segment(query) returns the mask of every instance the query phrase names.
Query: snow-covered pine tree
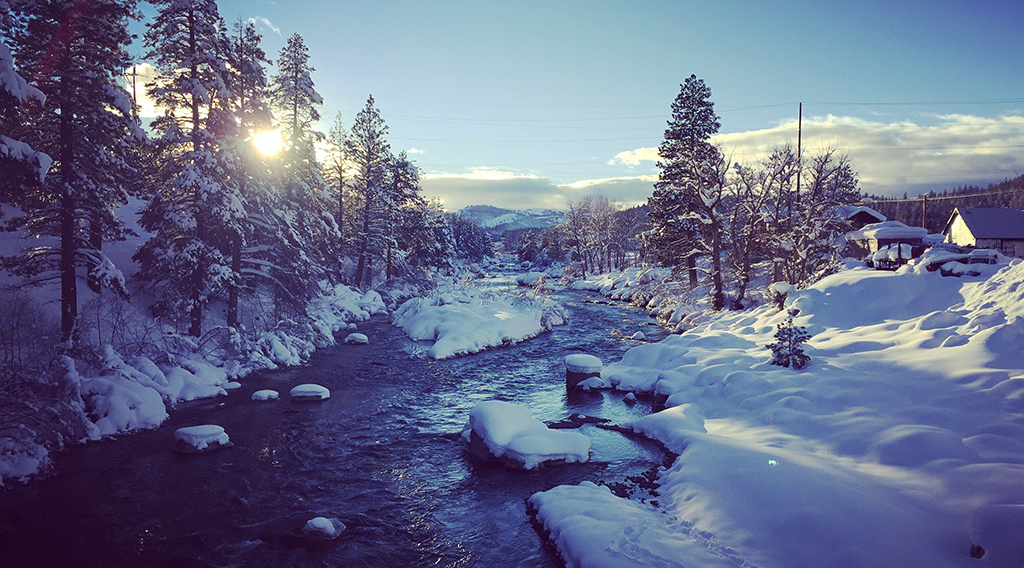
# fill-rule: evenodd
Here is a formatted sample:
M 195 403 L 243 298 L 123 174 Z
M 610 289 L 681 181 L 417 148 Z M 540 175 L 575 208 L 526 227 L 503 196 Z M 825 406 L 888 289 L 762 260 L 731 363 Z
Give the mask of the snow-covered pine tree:
M 237 164 L 232 173 L 233 180 L 245 201 L 246 220 L 238 225 L 238 231 L 231 237 L 230 264 L 232 276 L 228 291 L 227 326 L 236 327 L 240 324 L 240 294 L 244 281 L 253 282 L 251 275 L 261 273 L 252 266 L 243 266 L 244 259 L 253 257 L 253 252 L 246 249 L 246 244 L 259 241 L 256 235 L 277 234 L 267 230 L 267 221 L 273 219 L 272 211 L 277 207 L 277 197 L 271 187 L 269 170 L 261 159 L 252 142 L 252 138 L 262 131 L 270 129 L 272 120 L 268 102 L 269 93 L 265 66 L 271 64 L 261 46 L 262 38 L 252 22 L 235 22 L 229 41 L 231 48 L 231 90 L 235 96 L 232 109 L 238 126 L 238 132 L 230 146 Z
M 381 255 L 380 243 L 374 239 L 374 234 L 378 229 L 383 209 L 382 202 L 388 167 L 391 154 L 390 147 L 385 138 L 388 128 L 374 105 L 374 100 L 371 94 L 364 108 L 357 114 L 346 146 L 348 156 L 354 168 L 353 191 L 358 199 L 358 231 L 356 237 L 357 254 L 358 258 L 354 284 L 362 288 L 368 276 L 372 256 Z
M 13 57 L 8 45 L 14 43 L 15 21 L 8 2 L 0 0 L 0 170 L 4 175 L 0 177 L 0 203 L 17 203 L 25 195 L 27 187 L 43 181 L 52 161 L 48 155 L 33 148 L 21 139 L 27 134 L 25 124 L 30 108 L 40 109 L 45 103 L 45 97 L 41 91 L 30 85 L 15 69 Z
M 485 257 L 494 255 L 493 243 L 489 234 L 481 228 L 477 222 L 454 213 L 448 213 L 447 215 L 451 231 L 454 249 L 455 258 L 466 259 L 476 263 L 480 261 Z
M 112 0 L 104 2 L 83 2 L 71 0 L 52 0 L 24 3 L 17 35 L 17 58 L 19 66 L 33 70 L 32 81 L 47 98 L 42 112 L 33 117 L 30 140 L 33 147 L 54 157 L 53 172 L 40 184 L 32 184 L 19 205 L 25 214 L 12 223 L 28 235 L 56 237 L 60 246 L 33 246 L 18 257 L 6 259 L 5 264 L 33 284 L 60 280 L 62 341 L 71 340 L 78 314 L 77 271 L 84 266 L 90 287 L 97 293 L 104 284 L 126 295 L 123 277 L 101 250 L 104 241 L 123 239 L 125 228 L 113 212 L 127 201 L 129 188 L 137 186 L 136 149 L 145 136 L 132 118 L 130 97 L 116 80 L 130 64 L 126 49 L 132 38 L 126 28 L 130 20 L 136 18 L 135 0 Z
M 712 307 L 719 310 L 724 303 L 720 262 L 722 224 L 717 209 L 723 198 L 724 176 L 728 167 L 719 150 L 708 140 L 718 131 L 720 124 L 710 99 L 711 91 L 701 79 L 692 74 L 681 86 L 681 91 L 672 105 L 672 117 L 665 132 L 665 139 L 659 147 L 659 180 L 649 201 L 655 248 L 664 264 L 677 265 L 685 261 L 691 270 L 691 285 L 694 281 L 693 262 L 698 255 L 711 254 L 711 272 L 713 292 Z
M 772 353 L 771 365 L 790 367 L 799 370 L 806 366 L 811 358 L 804 353 L 802 344 L 808 340 L 810 336 L 805 327 L 795 325 L 792 319 L 799 314 L 799 309 L 791 308 L 788 312 L 788 318 L 777 325 L 777 331 L 774 337 L 777 341 L 766 346 Z
M 408 252 L 412 243 L 422 242 L 424 235 L 417 238 L 414 232 L 427 231 L 426 227 L 403 223 L 404 210 L 413 209 L 422 204 L 422 199 L 419 194 L 419 170 L 404 151 L 397 156 L 391 156 L 387 165 L 387 179 L 382 197 L 384 208 L 383 234 L 385 245 L 385 273 L 388 280 L 396 276 L 396 251 L 401 251 L 404 257 Z
M 348 252 L 347 239 L 347 226 L 350 221 L 347 216 L 346 206 L 348 199 L 347 177 L 351 176 L 346 151 L 346 144 L 348 133 L 342 118 L 342 114 L 338 112 L 327 136 L 327 157 L 324 164 L 323 176 L 326 182 L 334 191 L 336 195 L 337 209 L 335 215 L 339 230 L 339 261 Z
M 137 276 L 161 295 L 155 312 L 175 315 L 182 311 L 188 313 L 190 335 L 199 337 L 202 332 L 204 307 L 232 281 L 233 275 L 226 254 L 232 236 L 240 233 L 238 225 L 244 217 L 244 200 L 225 166 L 224 139 L 236 135 L 237 123 L 231 115 L 228 100 L 234 96 L 229 88 L 231 52 L 216 3 L 208 0 L 154 0 L 158 13 L 149 24 L 144 38 L 148 58 L 154 62 L 160 76 L 146 87 L 163 114 L 152 122 L 152 128 L 160 135 L 148 180 L 153 194 L 139 221 L 153 235 L 134 255 L 141 267 Z
M 322 97 L 316 92 L 311 75 L 314 70 L 309 64 L 308 50 L 299 34 L 293 34 L 280 52 L 277 62 L 277 71 L 271 82 L 271 98 L 276 117 L 279 121 L 287 146 L 278 164 L 281 169 L 285 196 L 281 210 L 284 215 L 279 218 L 286 241 L 282 250 L 287 252 L 278 256 L 275 262 L 290 273 L 289 292 L 299 295 L 294 299 L 304 299 L 316 281 L 326 276 L 328 268 L 334 266 L 339 255 L 337 247 L 339 234 L 336 220 L 324 197 L 325 182 L 316 155 L 315 145 L 324 135 L 313 130 L 313 126 L 320 118 L 318 108 L 323 102 Z

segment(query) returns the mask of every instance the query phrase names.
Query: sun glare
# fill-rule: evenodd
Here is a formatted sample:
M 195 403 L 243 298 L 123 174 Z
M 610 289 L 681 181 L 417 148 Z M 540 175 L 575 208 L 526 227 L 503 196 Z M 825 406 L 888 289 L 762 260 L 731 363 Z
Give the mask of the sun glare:
M 253 136 L 253 142 L 257 150 L 262 154 L 266 156 L 273 156 L 280 152 L 283 146 L 283 142 L 279 131 L 274 130 L 256 132 Z

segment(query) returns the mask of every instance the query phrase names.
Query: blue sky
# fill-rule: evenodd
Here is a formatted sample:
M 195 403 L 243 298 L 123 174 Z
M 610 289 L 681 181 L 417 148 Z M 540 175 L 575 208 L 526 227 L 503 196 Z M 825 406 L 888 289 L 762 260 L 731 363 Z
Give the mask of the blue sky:
M 259 23 L 267 50 L 274 58 L 287 37 L 298 31 L 309 47 L 316 86 L 325 99 L 321 129 L 326 130 L 339 110 L 348 125 L 371 93 L 389 126 L 392 148 L 410 151 L 424 174 L 425 194 L 441 197 L 452 210 L 475 202 L 517 207 L 564 207 L 565 200 L 596 192 L 628 202 L 642 202 L 650 193 L 656 149 L 680 83 L 693 72 L 708 84 L 723 126 L 719 140 L 736 161 L 752 162 L 767 148 L 794 139 L 798 100 L 804 102 L 804 147 L 812 151 L 830 143 L 848 152 L 867 192 L 890 194 L 948 188 L 966 182 L 985 183 L 1024 174 L 1024 48 L 1019 35 L 1024 26 L 1024 3 L 1018 1 L 928 2 L 786 2 L 594 1 L 444 2 L 385 0 L 371 2 L 222 0 L 218 3 L 225 20 L 253 19 Z

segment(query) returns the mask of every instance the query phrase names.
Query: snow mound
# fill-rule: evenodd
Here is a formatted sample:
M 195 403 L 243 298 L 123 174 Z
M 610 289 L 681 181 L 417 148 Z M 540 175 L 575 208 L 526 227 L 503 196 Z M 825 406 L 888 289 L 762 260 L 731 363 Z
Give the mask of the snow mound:
M 327 540 L 335 540 L 347 527 L 337 518 L 316 517 L 306 522 L 301 532 L 306 535 L 315 538 Z
M 0 437 L 0 487 L 3 487 L 3 482 L 5 478 L 21 480 L 23 481 L 36 474 L 39 470 L 50 462 L 49 451 L 43 446 L 7 437 Z
M 1024 505 L 1004 504 L 994 504 L 978 508 L 972 514 L 969 526 L 971 541 L 985 551 L 982 558 L 986 565 L 1003 568 L 1018 568 L 1024 564 Z
M 202 452 L 231 446 L 229 438 L 223 427 L 216 425 L 199 425 L 197 426 L 178 428 L 173 435 L 179 443 L 178 447 L 181 451 L 192 452 Z
M 290 396 L 293 401 L 314 401 L 325 400 L 330 397 L 330 391 L 326 387 L 315 384 L 303 384 L 295 387 L 290 390 Z
M 273 401 L 279 399 L 279 393 L 274 390 L 266 389 L 264 390 L 258 390 L 253 393 L 252 398 L 253 401 Z
M 516 278 L 516 282 L 521 286 L 528 286 L 532 287 L 537 285 L 538 283 L 542 283 L 546 281 L 548 275 L 544 272 L 540 272 L 534 271 L 518 275 Z
M 471 410 L 469 420 L 463 432 L 463 439 L 469 443 L 470 450 L 476 452 L 482 444 L 491 455 L 504 461 L 528 469 L 536 469 L 540 463 L 559 460 L 569 463 L 587 461 L 589 457 L 590 441 L 585 435 L 575 432 L 549 429 L 546 425 L 535 418 L 527 407 L 502 401 L 486 401 L 478 404 Z
M 561 306 L 549 299 L 533 298 L 512 299 L 493 296 L 470 290 L 459 290 L 454 292 L 436 292 L 429 297 L 411 299 L 401 305 L 393 314 L 393 324 L 404 330 L 411 339 L 434 342 L 427 352 L 430 357 L 440 359 L 478 352 L 491 347 L 517 343 L 536 336 L 566 322 L 566 312 Z
M 347 344 L 364 345 L 369 343 L 368 337 L 364 334 L 360 333 L 350 333 L 345 339 L 345 343 Z

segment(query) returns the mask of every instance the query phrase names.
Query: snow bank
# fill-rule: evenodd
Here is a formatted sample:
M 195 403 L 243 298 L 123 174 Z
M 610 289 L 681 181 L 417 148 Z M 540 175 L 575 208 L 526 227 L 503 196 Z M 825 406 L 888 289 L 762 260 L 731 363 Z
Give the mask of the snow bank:
M 428 351 L 429 356 L 439 359 L 478 352 L 491 347 L 517 343 L 536 336 L 566 322 L 566 313 L 560 305 L 547 298 L 526 298 L 511 299 L 468 289 L 452 291 L 437 291 L 427 297 L 410 299 L 401 305 L 393 314 L 393 324 L 402 329 L 414 340 L 435 341 Z
M 632 348 L 618 361 L 602 368 L 602 386 L 661 395 L 668 409 L 624 425 L 661 442 L 681 457 L 659 476 L 661 509 L 655 513 L 601 517 L 614 498 L 592 488 L 545 492 L 539 515 L 571 566 L 612 566 L 629 557 L 639 564 L 667 553 L 677 565 L 715 565 L 699 547 L 666 553 L 665 540 L 648 535 L 670 534 L 683 543 L 698 533 L 730 550 L 736 563 L 762 567 L 881 566 L 960 567 L 966 564 L 973 545 L 992 550 L 980 561 L 995 566 L 1024 566 L 1019 544 L 1020 508 L 1024 502 L 1024 349 L 1024 263 L 1016 260 L 1008 266 L 970 265 L 982 274 L 949 279 L 920 267 L 904 267 L 894 273 L 848 268 L 788 297 L 787 306 L 801 309 L 796 321 L 814 335 L 805 347 L 811 364 L 800 372 L 771 366 L 765 349 L 786 312 L 766 306 L 743 312 L 727 312 L 684 334 Z M 1015 533 L 1003 525 L 1017 522 Z M 580 534 L 564 532 L 578 525 Z
M 549 429 L 546 425 L 533 417 L 529 409 L 521 405 L 500 401 L 487 401 L 477 404 L 472 410 L 462 436 L 472 451 L 476 445 L 483 444 L 491 455 L 527 469 L 533 469 L 543 462 L 560 460 L 570 463 L 587 461 L 589 457 L 590 439 L 580 433 Z
M 521 286 L 529 286 L 531 287 L 546 281 L 548 276 L 545 272 L 534 271 L 518 275 L 516 278 L 516 282 Z

